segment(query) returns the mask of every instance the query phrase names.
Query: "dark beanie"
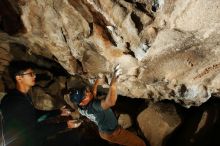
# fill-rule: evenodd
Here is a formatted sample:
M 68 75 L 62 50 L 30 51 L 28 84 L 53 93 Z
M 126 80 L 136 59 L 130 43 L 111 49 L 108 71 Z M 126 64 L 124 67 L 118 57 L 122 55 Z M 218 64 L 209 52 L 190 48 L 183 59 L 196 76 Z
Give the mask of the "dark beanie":
M 70 99 L 71 101 L 76 103 L 79 104 L 82 100 L 84 97 L 85 92 L 86 88 L 81 88 L 83 89 L 74 89 L 70 91 Z

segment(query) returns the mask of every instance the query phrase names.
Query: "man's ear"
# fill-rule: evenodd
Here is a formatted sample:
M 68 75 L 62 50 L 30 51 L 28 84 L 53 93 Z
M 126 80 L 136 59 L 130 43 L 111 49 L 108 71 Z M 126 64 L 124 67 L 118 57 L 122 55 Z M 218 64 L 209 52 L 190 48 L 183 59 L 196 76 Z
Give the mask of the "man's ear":
M 19 81 L 23 78 L 19 75 L 15 75 L 17 76 L 15 77 L 16 81 Z

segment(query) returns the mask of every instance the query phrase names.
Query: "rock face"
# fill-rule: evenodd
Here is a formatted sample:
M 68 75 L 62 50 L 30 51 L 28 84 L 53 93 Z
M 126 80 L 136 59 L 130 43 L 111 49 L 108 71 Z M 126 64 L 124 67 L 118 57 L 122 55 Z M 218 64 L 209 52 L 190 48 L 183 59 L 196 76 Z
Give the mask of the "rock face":
M 118 119 L 118 124 L 125 129 L 126 129 L 132 126 L 132 124 L 131 117 L 127 114 L 120 114 L 119 118 Z
M 151 146 L 161 146 L 164 144 L 167 137 L 170 134 L 181 124 L 181 119 L 176 110 L 174 106 L 170 104 L 156 103 L 158 104 L 153 104 L 139 114 L 137 119 L 140 127 L 145 136 L 146 137 L 147 137 L 149 141 Z
M 111 0 L 30 0 L 10 1 L 2 0 L 0 4 L 1 8 L 5 5 L 10 6 L 8 10 L 5 9 L 0 18 L 1 23 L 0 28 L 5 32 L 16 35 L 10 36 L 2 32 L 0 34 L 0 45 L 4 44 L 8 45 L 10 50 L 14 50 L 11 44 L 19 44 L 28 48 L 28 52 L 39 55 L 58 62 L 71 75 L 80 75 L 84 78 L 93 79 L 100 73 L 105 75 L 109 80 L 114 67 L 119 63 L 124 73 L 119 78 L 118 88 L 121 95 L 136 98 L 154 99 L 156 101 L 165 99 L 174 100 L 184 106 L 200 105 L 208 100 L 212 94 L 219 95 L 220 79 L 219 71 L 220 63 L 218 56 L 220 55 L 220 12 L 219 8 L 220 4 L 220 0 L 214 0 L 210 1 L 202 0 L 193 1 L 189 0 L 162 0 L 154 1 L 150 0 L 146 1 L 140 0 L 121 0 L 119 1 Z M 10 30 L 11 22 L 19 22 L 19 25 Z M 151 8 L 154 2 L 154 8 L 152 13 Z M 0 48 L 6 51 L 5 46 Z M 0 54 L 2 61 L 5 58 Z

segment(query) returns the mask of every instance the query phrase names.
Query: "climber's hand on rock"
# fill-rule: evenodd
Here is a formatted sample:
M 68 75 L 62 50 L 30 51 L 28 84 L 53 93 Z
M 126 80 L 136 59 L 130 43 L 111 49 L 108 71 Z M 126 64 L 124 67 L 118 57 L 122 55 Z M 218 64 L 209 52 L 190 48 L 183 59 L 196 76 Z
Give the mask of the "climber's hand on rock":
M 114 73 L 113 77 L 117 78 L 116 79 L 121 75 L 122 75 L 122 70 L 119 64 L 115 66 L 117 67 L 114 68 Z

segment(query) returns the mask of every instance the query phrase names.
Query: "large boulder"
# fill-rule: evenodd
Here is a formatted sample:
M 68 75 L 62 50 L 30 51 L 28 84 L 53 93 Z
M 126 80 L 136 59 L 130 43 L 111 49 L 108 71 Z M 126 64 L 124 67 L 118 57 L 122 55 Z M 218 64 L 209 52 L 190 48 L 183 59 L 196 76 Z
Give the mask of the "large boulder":
M 167 138 L 181 123 L 181 117 L 179 116 L 175 107 L 173 104 L 165 103 L 154 103 L 156 104 L 152 104 L 138 115 L 137 120 L 140 128 L 144 135 L 149 141 L 150 145 L 153 146 L 162 146 L 165 142 Z

